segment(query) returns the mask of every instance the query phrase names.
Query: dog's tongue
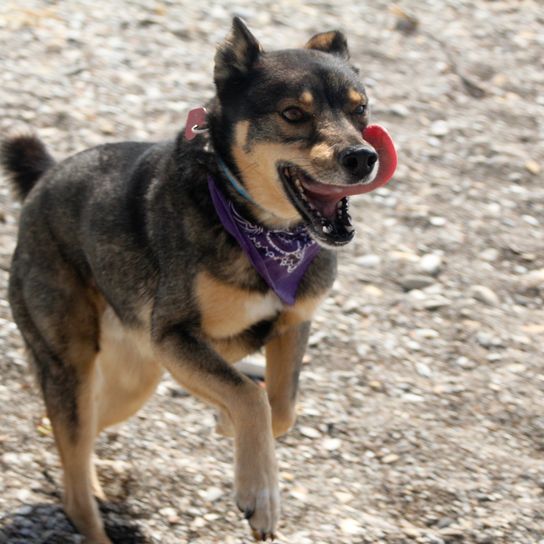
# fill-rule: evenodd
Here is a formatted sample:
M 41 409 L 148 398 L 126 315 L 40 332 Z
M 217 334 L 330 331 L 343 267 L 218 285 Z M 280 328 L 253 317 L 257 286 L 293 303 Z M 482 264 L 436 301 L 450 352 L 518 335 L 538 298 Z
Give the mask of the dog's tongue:
M 318 183 L 303 183 L 306 191 L 310 193 L 314 202 L 319 204 L 322 213 L 328 217 L 334 214 L 337 202 L 346 196 L 366 193 L 383 186 L 391 179 L 395 171 L 397 164 L 397 153 L 392 139 L 387 130 L 379 125 L 370 125 L 363 132 L 363 137 L 375 150 L 378 154 L 379 158 L 379 167 L 376 177 L 370 184 L 362 185 L 341 186 Z

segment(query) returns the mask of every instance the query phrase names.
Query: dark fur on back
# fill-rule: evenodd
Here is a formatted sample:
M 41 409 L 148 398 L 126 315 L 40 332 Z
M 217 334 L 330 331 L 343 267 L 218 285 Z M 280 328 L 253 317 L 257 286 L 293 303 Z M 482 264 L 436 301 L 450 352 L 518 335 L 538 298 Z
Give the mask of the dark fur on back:
M 53 158 L 49 153 L 42 142 L 34 135 L 27 134 L 12 137 L 5 140 L 0 144 L 0 165 L 10 179 L 13 187 L 21 200 L 24 200 L 39 179 L 55 162 Z

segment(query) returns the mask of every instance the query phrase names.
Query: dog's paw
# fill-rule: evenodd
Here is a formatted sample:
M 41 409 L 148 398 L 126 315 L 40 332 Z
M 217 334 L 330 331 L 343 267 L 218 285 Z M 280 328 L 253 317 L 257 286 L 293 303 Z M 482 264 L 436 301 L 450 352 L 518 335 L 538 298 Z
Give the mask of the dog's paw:
M 234 430 L 233 425 L 229 417 L 222 411 L 220 410 L 216 413 L 215 418 L 216 423 L 215 432 L 218 434 L 225 437 L 234 437 Z
M 280 513 L 280 497 L 276 471 L 275 470 L 265 470 L 260 476 L 249 479 L 243 478 L 237 478 L 236 493 L 236 503 L 238 507 L 243 513 L 249 524 L 254 537 L 256 541 L 274 540 L 276 528 Z

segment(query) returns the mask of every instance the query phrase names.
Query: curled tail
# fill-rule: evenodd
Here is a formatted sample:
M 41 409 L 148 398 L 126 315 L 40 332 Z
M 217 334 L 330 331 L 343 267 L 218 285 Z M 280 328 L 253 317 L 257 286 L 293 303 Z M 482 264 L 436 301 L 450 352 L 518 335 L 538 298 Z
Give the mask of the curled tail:
M 11 181 L 13 186 L 22 201 L 23 201 L 38 180 L 47 170 L 55 164 L 55 161 L 39 138 L 33 135 L 18 135 L 7 139 L 1 142 L 0 147 L 0 165 L 5 173 Z

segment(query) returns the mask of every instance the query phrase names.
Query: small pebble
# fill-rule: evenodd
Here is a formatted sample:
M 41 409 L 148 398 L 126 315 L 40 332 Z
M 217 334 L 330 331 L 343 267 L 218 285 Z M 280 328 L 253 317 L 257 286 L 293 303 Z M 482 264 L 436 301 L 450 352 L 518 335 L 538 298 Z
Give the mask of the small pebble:
M 423 289 L 433 284 L 435 280 L 431 277 L 426 275 L 420 275 L 410 274 L 399 278 L 398 282 L 404 290 L 409 291 L 416 289 Z
M 339 521 L 339 525 L 341 532 L 347 535 L 355 535 L 363 533 L 363 528 L 361 526 L 356 520 L 352 519 L 343 519 Z
M 322 435 L 320 431 L 312 427 L 304 426 L 302 426 L 298 428 L 299 432 L 304 436 L 311 439 L 316 439 L 321 437 Z
M 481 302 L 489 306 L 497 306 L 500 304 L 500 300 L 496 293 L 487 286 L 480 285 L 476 285 L 471 287 L 470 293 L 472 297 L 476 300 Z
M 438 120 L 433 122 L 430 128 L 430 133 L 434 136 L 438 137 L 442 137 L 448 134 L 450 130 L 450 127 L 447 121 L 443 120 Z
M 423 273 L 429 274 L 433 276 L 437 275 L 440 271 L 442 266 L 442 257 L 437 254 L 426 254 L 419 259 L 418 267 Z
M 533 160 L 529 160 L 525 163 L 525 167 L 527 171 L 534 175 L 538 175 L 541 171 L 541 167 L 539 163 L 537 161 Z
M 382 458 L 382 463 L 387 464 L 392 464 L 398 461 L 400 457 L 396 454 L 392 453 L 387 455 Z

